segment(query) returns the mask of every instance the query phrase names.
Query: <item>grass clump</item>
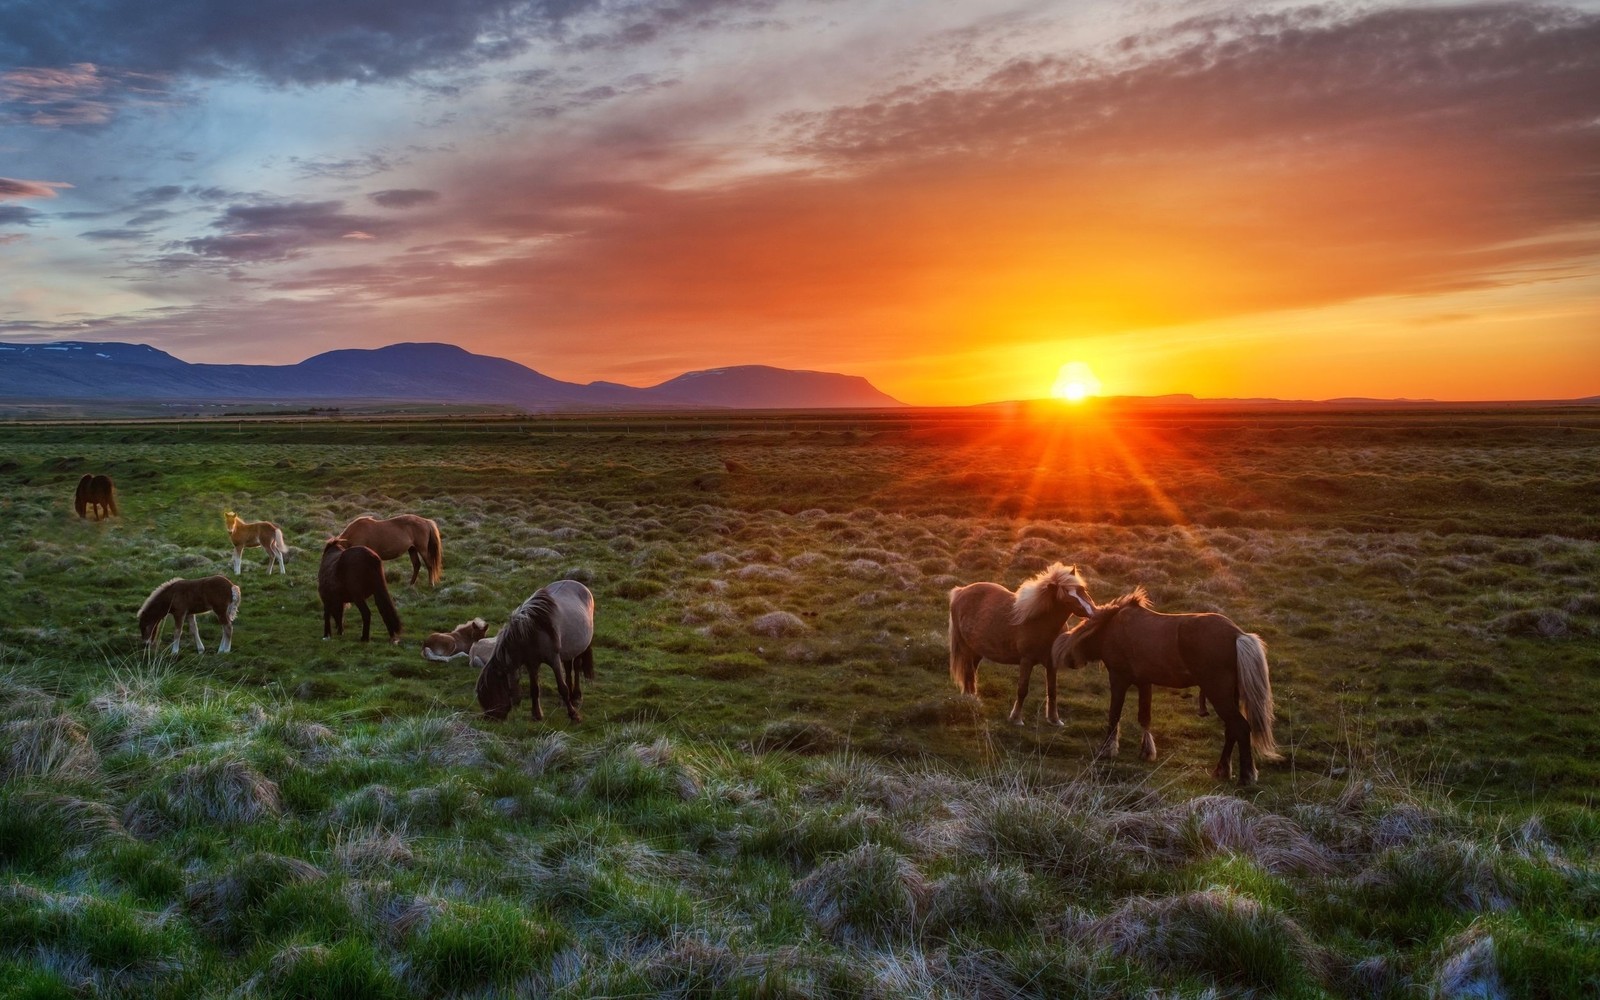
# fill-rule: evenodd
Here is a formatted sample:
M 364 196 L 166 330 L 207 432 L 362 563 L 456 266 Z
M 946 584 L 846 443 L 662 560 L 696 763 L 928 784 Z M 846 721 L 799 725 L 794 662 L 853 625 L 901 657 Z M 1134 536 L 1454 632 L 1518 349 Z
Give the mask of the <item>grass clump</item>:
M 794 896 L 826 935 L 847 943 L 880 944 L 908 936 L 926 909 L 932 889 L 913 861 L 882 844 L 868 843 L 830 859 L 794 884 Z
M 536 919 L 511 902 L 495 900 L 478 905 L 453 902 L 412 930 L 401 947 L 410 964 L 409 976 L 416 989 L 427 995 L 505 985 L 548 970 L 555 953 L 569 942 L 566 934 L 555 927 Z

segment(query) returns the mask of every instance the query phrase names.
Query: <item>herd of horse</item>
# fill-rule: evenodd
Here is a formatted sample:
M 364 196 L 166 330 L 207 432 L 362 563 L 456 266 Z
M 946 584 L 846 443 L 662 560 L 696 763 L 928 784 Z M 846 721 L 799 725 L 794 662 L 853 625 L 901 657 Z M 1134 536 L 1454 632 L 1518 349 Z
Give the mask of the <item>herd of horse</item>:
M 979 662 L 1018 666 L 1018 688 L 1008 718 L 1020 725 L 1034 667 L 1045 668 L 1044 718 L 1049 725 L 1062 726 L 1057 703 L 1057 671 L 1101 662 L 1111 680 L 1108 727 L 1099 752 L 1116 755 L 1125 696 L 1130 687 L 1138 687 L 1142 758 L 1154 761 L 1157 751 L 1151 727 L 1152 687 L 1199 688 L 1201 716 L 1209 699 L 1224 726 L 1223 750 L 1213 773 L 1221 781 L 1232 775 L 1231 759 L 1237 749 L 1239 783 L 1247 786 L 1257 779 L 1256 759 L 1279 759 L 1273 731 L 1274 705 L 1264 642 L 1219 613 L 1165 614 L 1155 611 L 1142 587 L 1101 605 L 1094 601 L 1076 567 L 1055 563 L 1022 583 L 1014 592 L 995 582 L 977 582 L 949 591 L 949 674 L 960 692 L 976 697 Z M 541 720 L 538 669 L 548 664 L 568 718 L 581 722 L 582 678 L 593 679 L 594 596 L 580 581 L 559 580 L 541 588 L 515 609 L 495 636 L 487 637 L 487 623 L 480 617 L 424 639 L 422 657 L 436 662 L 465 656 L 479 672 L 474 692 L 485 717 L 502 721 L 521 699 L 520 671 L 529 671 L 532 720 Z M 392 641 L 398 644 L 403 626 L 384 578 L 384 560 L 410 555 L 413 587 L 425 566 L 430 583 L 437 584 L 442 574 L 442 540 L 436 522 L 418 515 L 401 514 L 388 519 L 360 516 L 324 544 L 316 582 L 324 611 L 324 639 L 343 634 L 344 608 L 354 603 L 362 618 L 362 642 L 370 639 L 372 599 Z M 223 623 L 222 653 L 230 650 L 241 590 L 219 575 L 193 580 L 175 578 L 156 588 L 141 606 L 137 617 L 146 648 L 154 648 L 167 616 L 176 624 L 172 652 L 178 653 L 186 621 L 198 650 L 204 652 L 195 617 L 211 612 Z M 235 572 L 246 547 L 264 548 L 269 576 L 275 563 L 281 572 L 286 547 L 281 529 L 269 521 L 246 522 L 229 510 L 223 520 L 234 546 Z M 108 477 L 85 475 L 79 485 L 74 506 L 82 518 L 91 509 L 116 514 L 115 492 Z

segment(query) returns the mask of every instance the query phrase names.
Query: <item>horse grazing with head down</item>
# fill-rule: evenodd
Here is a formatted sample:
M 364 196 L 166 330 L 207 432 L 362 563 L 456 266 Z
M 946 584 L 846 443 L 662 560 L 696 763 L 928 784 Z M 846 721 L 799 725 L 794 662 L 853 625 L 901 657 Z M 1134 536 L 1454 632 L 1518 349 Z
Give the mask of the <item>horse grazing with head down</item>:
M 176 626 L 171 652 L 179 653 L 185 619 L 189 624 L 197 652 L 205 652 L 198 630 L 198 615 L 214 613 L 222 624 L 222 639 L 217 652 L 224 653 L 230 652 L 233 627 L 241 597 L 240 588 L 224 576 L 217 575 L 204 578 L 190 580 L 175 578 L 157 587 L 142 604 L 137 615 L 142 639 L 147 650 L 153 650 L 166 617 L 171 616 Z
M 76 488 L 74 500 L 74 509 L 79 518 L 86 518 L 92 508 L 97 521 L 107 516 L 115 516 L 119 515 L 114 485 L 110 477 L 102 474 L 85 474 L 81 478 Z
M 385 582 L 382 561 L 372 549 L 352 544 L 341 536 L 326 541 L 319 570 L 317 586 L 324 610 L 324 639 L 329 639 L 334 629 L 342 636 L 345 604 L 354 603 L 362 618 L 361 642 L 370 640 L 371 614 L 366 604 L 367 599 L 373 599 L 387 629 L 391 642 L 398 643 L 402 624 Z
M 458 626 L 450 632 L 436 632 L 431 634 L 423 641 L 421 649 L 423 658 L 433 661 L 446 661 L 458 656 L 468 656 L 476 642 L 483 639 L 487 630 L 486 622 L 481 618 L 475 618 Z
M 430 584 L 436 585 L 442 577 L 442 540 L 437 522 L 417 515 L 406 513 L 382 520 L 363 515 L 349 523 L 339 535 L 354 544 L 370 547 L 383 559 L 397 558 L 403 554 L 409 554 L 413 565 L 413 574 L 410 583 L 414 587 L 423 566 L 427 566 Z
M 581 722 L 582 693 L 579 675 L 593 679 L 594 599 L 587 587 L 574 580 L 560 580 L 540 589 L 515 610 L 495 638 L 493 649 L 476 682 L 476 695 L 486 717 L 503 720 L 520 697 L 520 669 L 525 666 L 530 674 L 532 720 L 542 720 L 537 668 L 542 664 L 549 664 L 568 716 L 574 722 Z
M 1109 673 L 1111 694 L 1108 730 L 1101 750 L 1108 755 L 1116 754 L 1121 713 L 1128 686 L 1139 687 L 1139 721 L 1143 731 L 1141 754 L 1146 761 L 1156 759 L 1156 745 L 1150 729 L 1151 685 L 1180 688 L 1198 685 L 1203 696 L 1210 701 L 1225 726 L 1225 743 L 1213 776 L 1221 780 L 1230 776 L 1230 757 L 1236 744 L 1239 749 L 1239 784 L 1250 785 L 1258 778 L 1254 757 L 1272 760 L 1280 758 L 1273 735 L 1274 705 L 1265 646 L 1258 635 L 1246 633 L 1221 614 L 1161 614 L 1152 609 L 1143 587 L 1098 607 L 1090 617 L 1062 634 L 1054 641 L 1051 656 L 1054 665 L 1078 667 L 1100 660 Z
M 995 583 L 981 582 L 951 589 L 949 593 L 949 619 L 950 675 L 960 691 L 975 696 L 979 660 L 1020 665 L 1017 693 L 1009 717 L 1014 724 L 1024 724 L 1023 708 L 1034 664 L 1046 666 L 1046 720 L 1050 725 L 1061 726 L 1057 705 L 1057 671 L 1050 657 L 1051 644 L 1070 615 L 1090 616 L 1095 607 L 1076 568 L 1056 562 L 1023 583 L 1014 593 Z
M 241 571 L 242 553 L 246 548 L 260 546 L 267 554 L 267 574 L 271 574 L 274 562 L 286 576 L 283 559 L 287 549 L 283 534 L 277 525 L 269 521 L 245 522 L 233 511 L 226 511 L 223 515 L 226 529 L 234 546 L 233 568 L 236 573 Z

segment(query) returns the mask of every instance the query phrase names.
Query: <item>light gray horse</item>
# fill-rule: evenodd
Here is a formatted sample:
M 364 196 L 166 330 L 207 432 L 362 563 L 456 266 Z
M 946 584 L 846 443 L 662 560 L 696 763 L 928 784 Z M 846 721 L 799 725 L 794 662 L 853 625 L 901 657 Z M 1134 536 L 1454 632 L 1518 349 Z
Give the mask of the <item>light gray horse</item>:
M 530 673 L 532 720 L 542 720 L 537 669 L 542 664 L 549 664 L 570 720 L 579 723 L 582 694 L 579 675 L 593 679 L 594 599 L 587 587 L 577 581 L 560 580 L 540 589 L 515 610 L 497 634 L 494 650 L 478 676 L 476 691 L 479 704 L 489 718 L 504 719 L 520 696 L 520 669 L 525 666 Z

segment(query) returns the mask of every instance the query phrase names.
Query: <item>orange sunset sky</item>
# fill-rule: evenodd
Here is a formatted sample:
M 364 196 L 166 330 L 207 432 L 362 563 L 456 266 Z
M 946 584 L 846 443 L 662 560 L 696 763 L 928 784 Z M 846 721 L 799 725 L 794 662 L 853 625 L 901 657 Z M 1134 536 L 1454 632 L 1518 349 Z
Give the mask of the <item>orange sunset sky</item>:
M 0 8 L 0 339 L 147 342 L 190 361 L 288 363 L 327 349 L 434 339 L 513 359 L 559 379 L 654 384 L 689 369 L 753 363 L 857 373 L 906 403 L 959 404 L 1049 395 L 1065 363 L 1087 364 L 1105 394 L 1476 399 L 1565 398 L 1600 394 L 1600 10 L 1595 4 L 950 2 L 787 0 L 489 0 L 255 4 L 226 0 L 76 4 L 21 0 Z

